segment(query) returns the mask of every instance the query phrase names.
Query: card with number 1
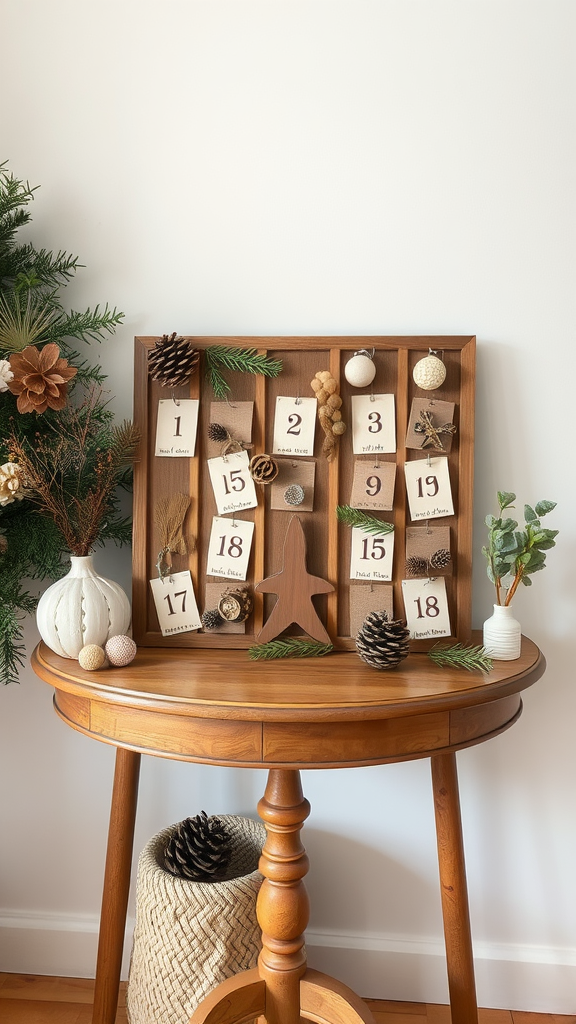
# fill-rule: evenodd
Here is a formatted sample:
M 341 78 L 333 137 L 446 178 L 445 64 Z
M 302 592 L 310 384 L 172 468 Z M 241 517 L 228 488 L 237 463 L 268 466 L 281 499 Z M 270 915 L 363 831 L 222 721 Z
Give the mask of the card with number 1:
M 199 404 L 199 400 L 177 400 L 168 399 L 158 401 L 158 408 L 155 455 L 166 457 L 193 457 L 195 452 Z

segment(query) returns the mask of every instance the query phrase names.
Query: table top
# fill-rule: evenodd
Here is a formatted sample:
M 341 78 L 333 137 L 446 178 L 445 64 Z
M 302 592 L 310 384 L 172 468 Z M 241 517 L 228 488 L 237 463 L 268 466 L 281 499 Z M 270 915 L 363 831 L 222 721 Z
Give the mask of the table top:
M 496 661 L 490 673 L 438 667 L 426 654 L 411 654 L 395 671 L 372 670 L 353 653 L 335 653 L 324 657 L 250 662 L 246 651 L 140 648 L 130 666 L 87 672 L 75 661 L 58 657 L 41 642 L 32 655 L 32 667 L 39 677 L 56 688 L 55 709 L 69 725 L 100 740 L 165 757 L 237 766 L 335 767 L 380 763 L 424 756 L 481 742 L 512 724 L 521 712 L 520 692 L 542 676 L 546 662 L 534 643 L 523 637 L 521 657 L 512 662 Z

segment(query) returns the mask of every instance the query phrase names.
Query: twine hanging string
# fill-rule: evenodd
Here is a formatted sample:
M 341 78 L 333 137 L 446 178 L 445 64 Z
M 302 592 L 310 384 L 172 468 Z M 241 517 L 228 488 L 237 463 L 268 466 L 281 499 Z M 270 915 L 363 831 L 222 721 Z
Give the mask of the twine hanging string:
M 156 565 L 159 577 L 163 579 L 170 574 L 172 566 L 172 554 L 185 554 L 189 551 L 183 532 L 183 524 L 191 502 L 190 496 L 182 493 L 178 493 L 169 497 L 160 499 L 156 503 L 154 511 L 155 524 L 159 532 L 161 547 Z M 192 542 L 192 550 L 196 542 Z

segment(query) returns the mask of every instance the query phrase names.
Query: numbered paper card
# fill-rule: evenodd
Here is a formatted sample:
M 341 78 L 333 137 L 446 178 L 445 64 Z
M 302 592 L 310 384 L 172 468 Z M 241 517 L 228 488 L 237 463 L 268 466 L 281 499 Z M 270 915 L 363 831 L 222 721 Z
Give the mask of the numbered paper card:
M 356 459 L 354 465 L 354 474 L 349 505 L 356 509 L 383 510 L 392 510 L 393 503 L 396 469 L 396 463 L 371 461 Z
M 412 520 L 435 518 L 454 515 L 454 511 L 447 457 L 436 457 L 404 463 L 410 515 Z
M 273 454 L 299 456 L 313 456 L 317 406 L 317 400 L 313 398 L 299 398 L 278 396 L 276 400 L 273 441 Z
M 248 565 L 254 530 L 254 522 L 214 517 L 210 537 L 206 573 L 209 575 L 230 578 L 238 580 L 246 580 Z
M 396 449 L 395 402 L 394 394 L 380 394 L 378 395 L 364 395 L 352 397 L 352 427 L 353 449 L 354 454 L 386 453 L 394 453 Z
M 249 461 L 248 452 L 230 453 L 224 457 L 218 457 L 207 460 L 218 512 L 221 515 L 254 507 L 258 505 L 255 486 L 249 471 Z
M 406 580 L 402 581 L 403 596 L 407 623 L 412 639 L 433 639 L 451 635 L 450 623 L 445 581 L 444 577 L 427 580 Z
M 199 400 L 177 400 L 168 399 L 158 401 L 158 410 L 155 455 L 166 457 L 193 457 L 195 452 L 199 406 Z
M 392 580 L 392 568 L 394 544 L 394 531 L 379 535 L 369 534 L 359 528 L 353 526 L 352 531 L 350 579 L 388 581 Z
M 202 625 L 198 609 L 190 571 L 181 571 L 165 577 L 151 580 L 150 584 L 162 635 L 167 636 L 199 629 Z

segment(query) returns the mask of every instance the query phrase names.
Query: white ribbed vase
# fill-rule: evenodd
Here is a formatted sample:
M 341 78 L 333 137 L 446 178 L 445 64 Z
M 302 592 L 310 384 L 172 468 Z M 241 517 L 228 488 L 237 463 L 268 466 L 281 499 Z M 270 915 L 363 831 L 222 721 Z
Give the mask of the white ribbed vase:
M 515 660 L 520 657 L 521 649 L 521 625 L 513 616 L 510 606 L 493 605 L 493 615 L 485 621 L 483 629 L 483 643 L 488 655 L 497 660 Z
M 71 556 L 71 569 L 67 575 L 50 586 L 40 599 L 37 609 L 37 624 L 42 639 L 54 652 L 63 657 L 76 659 L 81 649 L 88 644 L 103 646 L 110 637 L 126 634 L 130 624 L 131 614 L 129 600 L 122 588 L 114 582 L 99 576 L 94 570 L 92 555 L 82 556 Z

